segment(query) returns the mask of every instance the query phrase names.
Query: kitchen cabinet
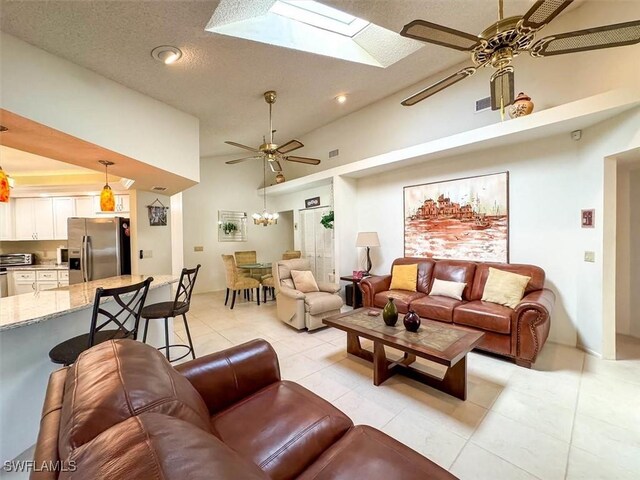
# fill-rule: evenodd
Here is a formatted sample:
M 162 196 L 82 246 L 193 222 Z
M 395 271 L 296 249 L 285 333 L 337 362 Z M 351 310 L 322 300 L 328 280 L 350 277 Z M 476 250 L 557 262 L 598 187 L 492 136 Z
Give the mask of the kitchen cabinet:
M 8 203 L 0 202 L 0 240 L 13 240 L 14 238 L 13 208 L 16 200 L 11 199 Z
M 70 285 L 68 284 L 68 270 L 43 269 L 23 270 L 17 270 L 9 271 L 8 290 L 8 295 L 19 295 L 25 293 L 31 293 L 42 290 L 46 290 Z
M 74 197 L 75 207 L 75 213 L 71 216 L 80 217 L 94 217 L 96 210 L 95 206 L 96 202 L 96 196 L 83 196 L 81 197 Z
M 52 199 L 53 203 L 53 215 L 54 239 L 66 240 L 68 238 L 67 231 L 67 218 L 74 216 L 74 199 L 69 197 L 55 197 Z
M 54 238 L 53 213 L 53 202 L 51 198 L 17 198 L 15 201 L 15 240 L 49 240 Z

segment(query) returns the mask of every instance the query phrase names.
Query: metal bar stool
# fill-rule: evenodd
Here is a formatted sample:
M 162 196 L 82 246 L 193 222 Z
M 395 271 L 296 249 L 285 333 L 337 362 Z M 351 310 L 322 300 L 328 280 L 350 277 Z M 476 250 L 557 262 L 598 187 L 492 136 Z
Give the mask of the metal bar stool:
M 50 350 L 49 355 L 53 362 L 67 366 L 73 364 L 81 353 L 95 345 L 112 339 L 129 338 L 137 339 L 139 322 L 150 284 L 154 279 L 150 277 L 142 282 L 127 286 L 107 289 L 103 288 L 96 289 L 89 333 L 77 336 L 59 344 Z M 105 310 L 103 300 L 110 297 L 121 309 L 115 313 Z M 111 329 L 107 330 L 104 328 L 113 323 L 118 326 L 115 330 Z M 126 326 L 130 321 L 134 324 L 130 327 Z M 107 317 L 100 323 L 102 317 Z
M 196 358 L 192 340 L 189 329 L 186 314 L 189 310 L 192 292 L 196 281 L 197 275 L 201 266 L 199 263 L 196 268 L 190 269 L 185 268 L 182 270 L 179 283 L 174 301 L 156 303 L 146 306 L 142 309 L 141 316 L 145 322 L 143 337 L 143 343 L 146 343 L 149 320 L 152 319 L 164 318 L 165 342 L 165 346 L 158 348 L 158 350 L 165 350 L 165 356 L 169 362 L 180 360 L 191 354 L 194 360 Z M 170 344 L 168 319 L 176 317 L 180 315 L 183 319 L 189 344 Z M 170 347 L 180 347 L 187 348 L 187 352 L 178 358 L 170 359 Z

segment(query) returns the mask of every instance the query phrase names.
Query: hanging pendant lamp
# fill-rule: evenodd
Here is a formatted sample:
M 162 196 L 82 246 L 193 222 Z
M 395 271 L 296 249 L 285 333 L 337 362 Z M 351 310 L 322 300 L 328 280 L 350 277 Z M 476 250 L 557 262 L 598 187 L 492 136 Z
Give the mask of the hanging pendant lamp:
M 271 213 L 267 211 L 266 200 L 266 191 L 264 190 L 266 187 L 266 159 L 263 158 L 263 211 L 261 214 L 257 213 L 251 214 L 255 225 L 260 225 L 265 226 L 276 224 L 279 217 L 279 213 Z
M 109 167 L 115 163 L 109 161 L 103 160 L 99 160 L 99 164 L 100 163 L 105 166 L 105 185 L 102 190 L 100 196 L 100 208 L 102 212 L 111 212 L 115 211 L 115 199 L 114 194 L 111 188 L 108 183 L 107 172 Z
M 10 193 L 10 189 L 9 178 L 3 170 L 0 165 L 0 202 L 6 203 L 9 202 Z

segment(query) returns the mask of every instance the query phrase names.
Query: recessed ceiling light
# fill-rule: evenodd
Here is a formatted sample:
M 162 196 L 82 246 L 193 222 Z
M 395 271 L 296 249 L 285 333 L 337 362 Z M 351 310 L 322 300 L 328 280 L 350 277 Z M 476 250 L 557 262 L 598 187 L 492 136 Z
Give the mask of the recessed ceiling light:
M 181 58 L 182 54 L 181 50 L 176 47 L 170 46 L 158 46 L 151 51 L 151 56 L 155 59 L 165 64 L 170 64 L 174 63 Z
M 342 104 L 346 102 L 347 100 L 347 96 L 346 94 L 342 94 L 337 96 L 336 95 L 335 99 L 338 103 Z

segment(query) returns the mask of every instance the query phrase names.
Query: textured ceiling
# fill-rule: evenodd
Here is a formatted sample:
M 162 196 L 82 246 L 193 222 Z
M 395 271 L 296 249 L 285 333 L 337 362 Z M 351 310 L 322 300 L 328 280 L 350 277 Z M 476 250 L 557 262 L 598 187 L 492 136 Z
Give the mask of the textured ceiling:
M 460 62 L 467 58 L 465 54 L 441 47 L 429 45 L 385 69 L 206 32 L 205 27 L 214 13 L 218 1 L 142 1 L 2 0 L 0 4 L 1 30 L 129 87 L 198 117 L 201 122 L 201 155 L 243 153 L 224 144 L 225 139 L 256 146 L 268 132 L 267 108 L 262 97 L 264 91 L 274 89 L 279 93 L 274 110 L 274 126 L 279 144 L 287 139 L 300 136 Z M 328 4 L 396 32 L 406 23 L 417 17 L 477 34 L 497 18 L 497 0 L 324 0 Z M 149 52 L 155 47 L 166 44 L 178 46 L 185 53 L 180 62 L 167 67 L 152 59 Z M 506 0 L 505 16 L 524 13 L 533 3 L 529 0 Z M 334 100 L 336 94 L 349 93 L 348 103 L 339 106 Z

